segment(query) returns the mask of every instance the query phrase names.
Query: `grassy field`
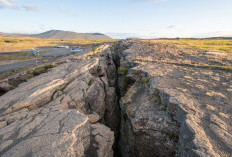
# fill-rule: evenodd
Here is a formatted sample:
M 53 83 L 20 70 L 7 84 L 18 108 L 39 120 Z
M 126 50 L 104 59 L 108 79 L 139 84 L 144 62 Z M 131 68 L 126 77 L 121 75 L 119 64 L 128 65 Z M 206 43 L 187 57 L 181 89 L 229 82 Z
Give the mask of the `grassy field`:
M 24 37 L 0 37 L 0 52 L 7 51 L 16 51 L 28 49 L 43 47 L 51 47 L 55 46 L 59 44 L 68 45 L 85 45 L 94 44 L 105 43 L 114 42 L 117 40 L 87 40 L 69 39 L 43 39 Z
M 28 60 L 36 58 L 42 58 L 40 56 L 36 56 L 35 58 L 35 56 L 31 56 L 31 54 L 27 52 L 18 52 L 17 55 L 13 54 L 8 54 L 10 55 L 6 54 L 8 55 L 4 54 L 1 54 L 0 57 L 0 61 L 15 60 Z
M 177 40 L 157 40 L 157 42 L 166 43 L 171 43 L 177 45 L 178 47 L 185 48 L 191 48 L 204 50 L 211 51 L 221 52 L 232 53 L 232 40 L 207 40 L 195 39 L 197 40 L 189 39 L 181 39 Z

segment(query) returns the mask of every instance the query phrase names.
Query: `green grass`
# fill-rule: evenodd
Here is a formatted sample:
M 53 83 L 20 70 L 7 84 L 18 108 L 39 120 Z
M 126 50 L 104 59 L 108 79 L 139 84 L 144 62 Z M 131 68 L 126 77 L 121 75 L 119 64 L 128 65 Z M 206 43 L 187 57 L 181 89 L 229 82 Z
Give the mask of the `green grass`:
M 0 55 L 0 61 L 15 60 L 28 60 L 36 58 L 41 58 L 41 56 L 36 56 L 38 57 L 32 56 L 31 55 L 28 51 L 28 53 L 24 52 L 20 52 L 16 55 L 17 54 L 4 54 Z
M 11 73 L 10 72 L 6 72 L 1 75 L 0 76 L 0 81 L 2 79 L 6 79 Z
M 184 48 L 192 48 L 205 50 L 210 51 L 224 52 L 228 53 L 232 53 L 232 40 L 213 40 L 195 39 L 197 40 L 189 39 L 184 39 L 174 40 L 170 40 L 166 39 L 168 40 L 157 40 L 158 42 L 165 43 L 170 43 L 174 44 L 179 47 Z

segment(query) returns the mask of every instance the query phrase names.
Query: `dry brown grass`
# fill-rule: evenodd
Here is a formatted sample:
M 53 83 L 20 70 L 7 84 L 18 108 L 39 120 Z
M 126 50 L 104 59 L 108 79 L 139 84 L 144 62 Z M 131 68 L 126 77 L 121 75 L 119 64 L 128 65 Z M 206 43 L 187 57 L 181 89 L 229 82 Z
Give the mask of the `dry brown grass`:
M 53 47 L 59 44 L 68 45 L 85 45 L 94 44 L 107 43 L 114 42 L 117 40 L 87 40 L 69 39 L 41 39 L 37 38 L 21 37 L 0 37 L 0 51 L 16 51 L 29 49 L 43 47 Z
M 214 40 L 196 39 L 197 40 L 189 39 L 180 39 L 178 40 L 154 40 L 155 42 L 166 43 L 171 43 L 177 46 L 182 48 L 199 49 L 203 50 L 212 51 L 221 52 L 232 53 L 232 40 Z

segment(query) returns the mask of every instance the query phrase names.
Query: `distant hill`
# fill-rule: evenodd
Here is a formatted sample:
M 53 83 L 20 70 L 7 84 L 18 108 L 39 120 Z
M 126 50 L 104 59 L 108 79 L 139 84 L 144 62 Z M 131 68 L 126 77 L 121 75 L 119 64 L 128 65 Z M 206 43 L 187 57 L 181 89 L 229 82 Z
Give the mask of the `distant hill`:
M 221 39 L 228 40 L 232 40 L 232 37 L 212 37 L 210 38 L 205 38 L 208 39 Z
M 37 38 L 54 39 L 85 39 L 102 40 L 109 40 L 113 39 L 104 34 L 98 33 L 78 33 L 69 31 L 55 30 L 51 30 L 46 32 L 38 34 L 22 34 L 10 33 L 6 33 L 0 32 L 0 37 L 32 37 Z
M 4 33 L 0 32 L 0 36 L 3 37 L 8 37 L 19 36 L 15 34 Z
M 187 40 L 185 39 L 190 40 L 232 40 L 232 37 L 211 37 L 207 38 L 157 38 L 160 40 L 175 40 L 184 39 Z
M 29 36 L 37 38 L 55 39 L 86 39 L 103 40 L 108 40 L 113 39 L 108 36 L 100 33 L 79 33 L 67 31 L 55 30 L 51 30 L 40 34 L 35 34 L 29 35 Z

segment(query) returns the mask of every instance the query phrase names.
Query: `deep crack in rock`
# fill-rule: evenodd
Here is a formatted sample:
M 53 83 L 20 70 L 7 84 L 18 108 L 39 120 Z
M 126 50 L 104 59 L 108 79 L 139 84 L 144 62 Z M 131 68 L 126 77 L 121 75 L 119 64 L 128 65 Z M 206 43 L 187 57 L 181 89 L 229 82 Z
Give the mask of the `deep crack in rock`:
M 68 63 L 62 64 L 52 69 L 47 73 L 38 76 L 22 84 L 17 88 L 0 97 L 0 109 L 1 113 L 0 122 L 0 137 L 1 141 L 0 148 L 0 152 L 2 156 L 23 156 L 27 155 L 38 156 L 100 156 L 131 157 L 143 157 L 158 156 L 165 157 L 174 156 L 178 157 L 195 156 L 219 156 L 221 150 L 228 154 L 231 150 L 229 129 L 226 123 L 219 116 L 202 112 L 203 108 L 199 102 L 195 100 L 194 96 L 187 93 L 187 89 L 183 89 L 183 80 L 179 85 L 173 76 L 174 71 L 185 75 L 186 71 L 181 64 L 180 68 L 165 62 L 149 61 L 149 57 L 153 56 L 151 51 L 147 52 L 141 45 L 140 41 L 126 40 L 109 45 L 104 45 L 99 48 L 99 52 L 86 54 Z M 217 135 L 221 145 L 227 145 L 223 142 L 228 142 L 228 146 L 224 149 L 218 150 L 211 136 Z M 219 132 L 222 132 L 229 139 L 228 141 L 220 139 L 220 134 L 210 132 L 212 128 Z M 211 92 L 207 95 L 218 95 L 222 97 L 226 95 L 225 93 Z M 202 123 L 206 124 L 210 122 L 209 127 L 202 127 Z M 171 58 L 176 57 L 168 52 Z M 138 54 L 141 49 L 145 53 Z M 185 77 L 189 79 L 194 79 L 190 76 Z M 227 114 L 221 114 L 226 118 Z

